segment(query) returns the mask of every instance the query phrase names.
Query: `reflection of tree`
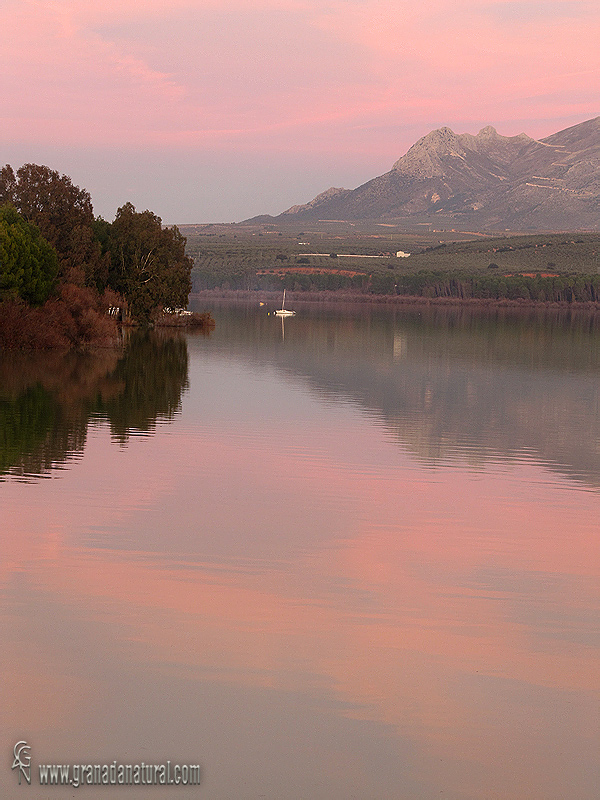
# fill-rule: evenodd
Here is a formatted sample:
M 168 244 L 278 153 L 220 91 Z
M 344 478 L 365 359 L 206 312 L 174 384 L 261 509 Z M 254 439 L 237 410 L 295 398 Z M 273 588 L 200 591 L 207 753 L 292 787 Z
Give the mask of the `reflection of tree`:
M 117 388 L 109 377 L 116 364 L 118 354 L 107 351 L 97 356 L 55 353 L 43 354 L 9 353 L 0 362 L 0 474 L 28 476 L 44 474 L 83 452 L 91 409 L 98 392 L 111 392 Z
M 32 468 L 39 473 L 44 472 L 53 462 L 61 460 L 51 434 L 57 430 L 57 420 L 60 416 L 60 407 L 57 401 L 39 384 L 27 389 L 15 399 L 0 399 L 0 473 L 24 474 L 30 472 Z M 52 453 L 57 457 L 53 458 Z
M 127 441 L 130 431 L 151 431 L 158 419 L 170 420 L 180 408 L 182 392 L 188 385 L 188 356 L 186 339 L 182 337 L 146 333 L 133 335 L 113 374 L 122 386 L 122 391 L 106 401 L 100 400 L 98 410 L 109 419 L 113 435 L 121 442 Z
M 188 384 L 188 359 L 186 338 L 151 334 L 132 336 L 122 352 L 106 351 L 95 354 L 27 354 L 11 353 L 0 360 L 0 475 L 39 476 L 81 454 L 84 448 L 90 418 L 108 418 L 114 436 L 121 442 L 126 441 L 131 431 L 151 431 L 158 419 L 171 420 L 180 407 L 182 393 Z

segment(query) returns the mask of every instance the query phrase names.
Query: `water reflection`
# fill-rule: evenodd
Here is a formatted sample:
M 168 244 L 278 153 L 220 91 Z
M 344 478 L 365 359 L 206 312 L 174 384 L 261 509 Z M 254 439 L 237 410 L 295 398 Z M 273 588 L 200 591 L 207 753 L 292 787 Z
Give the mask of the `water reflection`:
M 161 421 L 170 421 L 181 409 L 182 396 L 188 385 L 188 360 L 187 341 L 184 336 L 134 332 L 129 336 L 121 352 L 110 351 L 82 354 L 50 354 L 8 353 L 0 359 L 0 475 L 10 475 L 26 479 L 44 476 L 83 454 L 90 421 L 107 420 L 114 439 L 124 444 L 131 433 L 150 432 Z
M 149 333 L 133 335 L 130 339 L 110 378 L 119 384 L 121 390 L 108 396 L 99 394 L 95 408 L 95 414 L 109 420 L 112 435 L 121 442 L 126 441 L 131 431 L 148 432 L 154 429 L 158 421 L 170 421 L 181 409 L 182 394 L 188 387 L 188 358 L 187 341 L 183 336 Z
M 351 399 L 380 417 L 392 436 L 424 462 L 432 465 L 461 458 L 474 466 L 495 459 L 530 457 L 542 459 L 552 469 L 596 487 L 600 485 L 600 326 L 597 314 L 569 310 L 495 309 L 484 312 L 467 308 L 380 309 L 375 306 L 329 307 L 322 304 L 305 304 L 297 316 L 286 322 L 286 337 L 282 342 L 278 322 L 252 307 L 218 309 L 219 327 L 213 346 L 226 339 L 243 356 L 276 363 L 278 367 L 307 380 L 320 395 Z
M 518 425 L 513 398 L 542 398 L 547 419 L 570 420 L 565 437 L 582 424 L 594 433 L 592 410 L 565 386 L 570 376 L 577 390 L 597 375 L 596 341 L 580 327 L 535 332 L 536 320 L 461 321 L 450 324 L 399 314 L 308 311 L 287 322 L 283 341 L 278 321 L 252 310 L 219 314 L 213 337 L 161 350 L 153 372 L 153 350 L 140 341 L 126 367 L 126 353 L 70 370 L 67 362 L 42 379 L 37 365 L 10 374 L 9 399 L 41 386 L 58 408 L 39 417 L 87 420 L 84 457 L 58 481 L 6 481 L 1 488 L 3 535 L 0 539 L 0 669 L 6 701 L 0 707 L 6 749 L 25 737 L 40 761 L 175 759 L 203 764 L 205 783 L 184 794 L 204 800 L 265 797 L 269 800 L 430 799 L 467 800 L 591 800 L 597 789 L 597 492 L 590 489 L 597 465 L 573 481 L 579 455 L 563 448 L 538 419 L 533 425 L 561 462 L 551 465 L 533 449 L 519 450 L 530 425 Z M 132 793 L 85 787 L 86 798 L 129 797 Z M 14 775 L 0 770 L 0 794 L 14 796 Z M 39 449 L 42 435 L 22 435 L 21 451 Z M 45 800 L 52 792 L 31 786 L 30 797 Z M 135 432 L 155 431 L 115 448 Z M 508 378 L 515 391 L 501 394 Z

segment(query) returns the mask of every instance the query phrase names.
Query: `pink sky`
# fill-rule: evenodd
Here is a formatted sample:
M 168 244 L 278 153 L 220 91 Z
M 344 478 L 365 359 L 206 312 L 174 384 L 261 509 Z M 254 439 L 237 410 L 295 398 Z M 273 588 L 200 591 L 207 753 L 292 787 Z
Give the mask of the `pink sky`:
M 259 213 L 278 213 L 294 203 L 305 202 L 332 184 L 351 188 L 389 169 L 417 138 L 442 125 L 473 133 L 490 123 L 506 136 L 524 131 L 539 138 L 600 114 L 600 5 L 594 0 L 436 0 L 418 4 L 410 0 L 229 0 L 108 0 L 98 5 L 85 0 L 4 0 L 0 6 L 0 161 L 16 166 L 28 161 L 49 164 L 91 192 L 96 211 L 111 220 L 117 207 L 127 200 L 152 209 L 168 222 L 234 221 Z

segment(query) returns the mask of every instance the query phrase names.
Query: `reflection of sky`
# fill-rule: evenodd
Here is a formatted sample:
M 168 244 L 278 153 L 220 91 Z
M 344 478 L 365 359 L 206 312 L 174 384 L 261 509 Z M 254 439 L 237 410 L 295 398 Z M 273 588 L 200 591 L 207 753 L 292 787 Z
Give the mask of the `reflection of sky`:
M 597 651 L 592 648 L 597 568 L 597 495 L 555 476 L 531 460 L 494 463 L 479 469 L 459 463 L 425 469 L 388 435 L 378 419 L 351 403 L 322 399 L 305 384 L 275 370 L 200 352 L 190 362 L 190 386 L 179 417 L 150 436 L 132 436 L 124 448 L 112 443 L 106 426 L 90 428 L 84 459 L 57 478 L 30 485 L 8 482 L 1 487 L 4 535 L 1 546 L 3 673 L 8 700 L 1 713 L 3 731 L 35 741 L 34 753 L 53 753 L 57 759 L 125 756 L 201 760 L 208 776 L 199 797 L 332 798 L 394 796 L 426 800 L 443 792 L 450 798 L 591 799 L 598 730 L 592 697 L 597 683 Z

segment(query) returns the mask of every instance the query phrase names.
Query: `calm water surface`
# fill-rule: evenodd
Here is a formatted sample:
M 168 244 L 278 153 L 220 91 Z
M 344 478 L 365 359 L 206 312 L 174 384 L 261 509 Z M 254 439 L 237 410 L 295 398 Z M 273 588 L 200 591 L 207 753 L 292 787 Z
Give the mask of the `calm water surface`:
M 261 307 L 213 305 L 217 326 L 211 337 L 131 337 L 123 352 L 86 356 L 0 356 L 0 607 L 2 688 L 0 796 L 10 798 L 191 797 L 206 800 L 433 800 L 592 800 L 598 796 L 600 731 L 597 692 L 599 681 L 600 325 L 586 316 L 521 315 L 297 305 L 299 315 L 282 323 Z M 113 763 L 201 763 L 203 783 L 195 788 L 36 787 L 38 763 Z M 34 786 L 22 788 L 10 767 L 17 740 L 31 744 Z

